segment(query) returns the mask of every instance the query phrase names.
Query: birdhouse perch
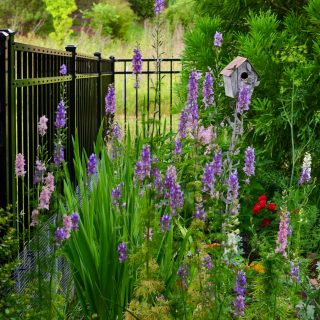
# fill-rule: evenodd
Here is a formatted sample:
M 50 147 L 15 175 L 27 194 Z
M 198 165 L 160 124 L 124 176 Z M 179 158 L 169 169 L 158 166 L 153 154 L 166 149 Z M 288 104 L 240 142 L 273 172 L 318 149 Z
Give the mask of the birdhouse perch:
M 227 96 L 232 98 L 236 98 L 240 90 L 241 84 L 244 83 L 250 87 L 251 93 L 255 87 L 259 85 L 258 77 L 257 73 L 247 58 L 238 56 L 223 69 L 220 73 L 223 77 L 226 97 Z

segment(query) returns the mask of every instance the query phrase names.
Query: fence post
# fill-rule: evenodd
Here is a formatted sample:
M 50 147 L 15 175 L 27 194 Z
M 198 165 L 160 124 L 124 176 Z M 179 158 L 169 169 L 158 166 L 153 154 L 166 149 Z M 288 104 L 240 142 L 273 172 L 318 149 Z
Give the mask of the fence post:
M 69 139 L 68 138 L 69 143 L 68 150 L 68 163 L 72 163 L 73 156 L 72 148 L 71 135 L 75 136 L 77 125 L 77 93 L 76 74 L 77 70 L 76 65 L 76 46 L 72 45 L 68 45 L 65 47 L 66 51 L 73 53 L 72 54 L 71 59 L 69 67 L 69 73 L 72 77 L 71 84 L 70 82 L 69 103 L 69 126 L 68 131 L 69 131 L 68 135 Z
M 109 60 L 111 63 L 111 67 L 110 69 L 111 73 L 111 77 L 110 81 L 111 79 L 110 84 L 111 82 L 114 86 L 115 84 L 115 60 L 116 60 L 114 56 L 111 56 L 110 55 Z
M 8 201 L 8 190 L 7 181 L 8 183 L 7 164 L 6 160 L 7 156 L 6 147 L 7 147 L 6 140 L 6 110 L 8 103 L 8 45 L 9 35 L 6 31 L 1 31 L 0 34 L 0 207 L 4 207 Z
M 102 62 L 101 53 L 99 52 L 95 52 L 94 55 L 95 56 L 98 58 L 97 63 L 97 70 L 98 74 L 97 83 L 97 128 L 100 128 L 100 126 L 103 116 L 103 100 L 102 81 Z
M 13 80 L 15 80 L 15 55 L 13 47 L 14 41 L 14 36 L 15 32 L 9 29 L 0 29 L 0 49 L 1 53 L 0 62 L 0 127 L 0 132 L 2 142 L 0 150 L 1 155 L 0 158 L 0 177 L 1 175 L 0 182 L 1 186 L 0 188 L 2 196 L 0 196 L 0 205 L 3 206 L 10 203 L 13 204 L 13 209 L 15 209 L 16 201 L 16 182 L 14 172 L 14 165 L 16 153 L 16 112 L 15 89 L 12 84 Z

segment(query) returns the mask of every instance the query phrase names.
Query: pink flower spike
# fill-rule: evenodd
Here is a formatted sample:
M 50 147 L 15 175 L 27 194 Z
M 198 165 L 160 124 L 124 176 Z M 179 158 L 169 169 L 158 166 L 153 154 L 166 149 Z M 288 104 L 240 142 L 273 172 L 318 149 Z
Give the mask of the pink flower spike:
M 48 127 L 47 126 L 48 119 L 45 115 L 41 117 L 40 117 L 38 125 L 38 128 L 40 136 L 44 136 L 46 133 Z
M 70 235 L 72 228 L 73 224 L 72 221 L 71 216 L 65 215 L 63 217 L 63 224 L 66 236 L 66 240 L 67 239 L 71 236 Z
M 26 173 L 25 168 L 25 159 L 23 154 L 22 153 L 18 153 L 16 156 L 15 165 L 15 173 L 16 177 L 24 177 Z

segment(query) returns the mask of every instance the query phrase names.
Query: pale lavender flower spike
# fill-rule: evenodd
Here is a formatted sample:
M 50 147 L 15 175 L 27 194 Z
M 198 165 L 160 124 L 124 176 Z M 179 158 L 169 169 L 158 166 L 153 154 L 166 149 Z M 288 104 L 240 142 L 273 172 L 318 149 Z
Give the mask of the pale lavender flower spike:
M 299 182 L 300 185 L 304 184 L 311 181 L 311 162 L 312 162 L 310 153 L 307 152 L 304 157 L 303 161 L 302 170 Z
M 38 125 L 38 129 L 40 136 L 44 136 L 45 135 L 47 130 L 47 126 L 48 118 L 44 115 L 41 117 L 40 117 Z
M 280 218 L 279 229 L 278 234 L 278 238 L 275 243 L 279 244 L 275 250 L 276 253 L 281 253 L 283 257 L 287 258 L 286 248 L 288 243 L 288 239 L 287 236 L 292 233 L 291 229 L 290 228 L 290 219 L 289 212 L 282 212 Z
M 23 154 L 22 153 L 18 153 L 16 156 L 15 165 L 15 173 L 16 177 L 24 177 L 26 173 L 25 168 L 25 159 Z
M 222 33 L 221 33 L 217 31 L 214 36 L 214 46 L 219 47 L 223 46 L 222 45 L 222 39 L 223 41 Z

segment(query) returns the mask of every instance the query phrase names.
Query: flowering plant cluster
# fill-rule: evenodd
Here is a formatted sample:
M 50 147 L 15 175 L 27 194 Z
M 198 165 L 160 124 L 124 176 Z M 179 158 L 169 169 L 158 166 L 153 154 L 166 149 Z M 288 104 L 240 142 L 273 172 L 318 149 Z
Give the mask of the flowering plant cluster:
M 120 126 L 116 121 L 115 85 L 109 85 L 105 101 L 105 117 L 106 123 L 105 146 L 99 138 L 92 155 L 75 158 L 76 189 L 67 178 L 64 184 L 65 198 L 61 202 L 61 218 L 51 238 L 59 248 L 63 245 L 76 281 L 79 299 L 88 316 L 104 319 L 121 319 L 125 307 L 125 318 L 198 319 L 222 318 L 227 319 L 256 317 L 256 310 L 266 310 L 266 318 L 281 318 L 287 309 L 292 316 L 296 311 L 294 305 L 289 305 L 286 290 L 290 290 L 290 296 L 299 297 L 301 290 L 300 284 L 304 281 L 303 269 L 307 266 L 298 258 L 301 251 L 299 240 L 304 226 L 303 209 L 298 220 L 289 209 L 298 202 L 290 190 L 280 201 L 274 193 L 277 203 L 269 201 L 266 195 L 260 195 L 253 206 L 250 222 L 259 221 L 265 229 L 272 221 L 279 222 L 278 229 L 268 227 L 263 233 L 250 225 L 249 232 L 241 221 L 247 211 L 243 205 L 255 191 L 253 182 L 256 171 L 256 149 L 244 143 L 246 113 L 250 106 L 252 91 L 248 83 L 241 82 L 240 92 L 223 124 L 215 118 L 220 99 L 215 69 L 207 68 L 203 70 L 192 70 L 189 76 L 187 100 L 181 114 L 174 147 L 172 139 L 162 135 L 137 137 L 134 144 L 122 144 Z M 35 163 L 34 183 L 38 191 L 37 205 L 32 212 L 32 226 L 38 226 L 40 214 L 49 210 L 52 193 L 59 188 L 49 161 L 40 151 Z M 54 123 L 57 130 L 53 160 L 58 167 L 64 160 L 63 141 L 67 122 L 66 99 L 60 99 Z M 311 186 L 311 156 L 306 152 L 297 185 L 301 191 Z M 132 67 L 138 89 L 143 62 L 139 47 L 134 49 Z M 23 178 L 26 173 L 23 154 L 17 154 L 15 166 L 16 176 Z M 223 35 L 218 31 L 213 35 L 217 66 Z M 39 121 L 38 128 L 41 139 L 45 137 L 48 119 L 43 115 Z M 154 6 L 158 26 L 165 2 L 156 0 Z M 61 66 L 61 74 L 67 74 L 66 66 Z M 156 58 L 160 64 L 160 53 Z M 114 151 L 109 153 L 111 145 Z
M 254 205 L 252 210 L 254 215 L 258 215 L 260 213 L 259 217 L 263 212 L 263 217 L 262 224 L 265 228 L 266 227 L 270 224 L 272 220 L 271 217 L 266 217 L 267 214 L 268 216 L 268 212 L 271 213 L 275 213 L 277 210 L 277 206 L 276 204 L 271 202 L 269 203 L 267 203 L 267 197 L 266 195 L 262 195 L 258 197 L 258 200 Z
M 62 227 L 58 227 L 55 232 L 55 236 L 54 240 L 56 241 L 57 246 L 61 246 L 61 245 L 65 240 L 69 239 L 71 235 L 71 231 L 77 231 L 79 228 L 79 215 L 76 211 L 70 215 L 64 215 L 63 218 L 63 225 Z

